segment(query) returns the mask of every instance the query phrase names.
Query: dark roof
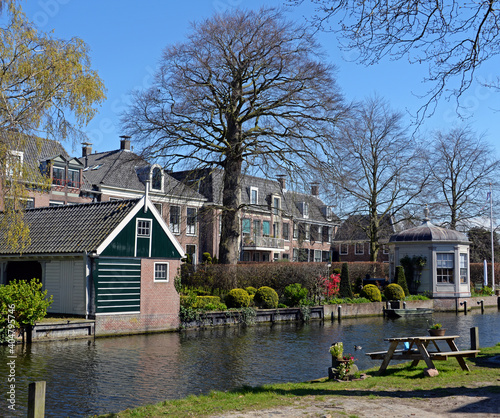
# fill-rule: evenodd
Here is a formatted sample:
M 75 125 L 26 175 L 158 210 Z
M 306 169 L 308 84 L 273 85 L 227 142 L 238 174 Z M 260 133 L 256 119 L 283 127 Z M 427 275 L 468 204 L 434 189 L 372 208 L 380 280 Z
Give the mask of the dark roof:
M 351 215 L 342 223 L 335 234 L 334 241 L 365 241 L 369 239 L 367 233 L 370 222 L 370 217 L 367 215 Z M 379 221 L 379 240 L 388 240 L 395 231 L 391 216 L 385 214 Z
M 70 157 L 64 148 L 58 141 L 20 134 L 9 137 L 10 145 L 10 149 L 23 152 L 23 162 L 34 168 L 39 166 L 41 161 L 45 161 L 60 156 L 68 160 L 72 159 Z
M 70 253 L 94 252 L 120 223 L 133 209 L 140 199 L 128 200 L 39 208 L 26 210 L 24 218 L 29 227 L 31 243 L 23 250 L 23 254 Z M 19 252 L 8 247 L 3 235 L 0 235 L 0 254 L 19 254 Z M 0 217 L 4 217 L 4 213 L 0 213 Z
M 101 185 L 137 191 L 144 193 L 145 189 L 144 181 L 149 178 L 149 173 L 152 167 L 144 158 L 128 150 L 115 150 L 112 151 L 90 154 L 86 157 L 81 157 L 79 160 L 85 167 L 83 174 L 86 186 L 90 189 L 94 186 L 98 187 Z M 164 188 L 163 193 L 186 198 L 203 199 L 201 195 L 172 177 L 164 170 Z
M 241 180 L 241 204 L 246 206 L 246 210 L 261 211 L 268 212 L 272 204 L 270 199 L 273 194 L 282 198 L 281 203 L 281 207 L 284 216 L 292 217 L 299 220 L 304 219 L 301 210 L 301 203 L 305 202 L 309 204 L 309 217 L 306 219 L 311 222 L 338 222 L 338 218 L 334 215 L 327 218 L 327 206 L 318 196 L 304 193 L 300 193 L 282 189 L 278 181 L 244 174 Z M 222 205 L 223 174 L 223 170 L 219 169 L 210 170 L 208 169 L 198 169 L 200 170 L 172 172 L 172 176 L 188 185 L 192 185 L 211 202 L 217 205 Z M 258 188 L 258 199 L 256 205 L 250 203 L 251 193 L 251 188 Z
M 459 231 L 447 229 L 433 225 L 428 219 L 425 219 L 423 223 L 419 226 L 405 230 L 391 236 L 390 242 L 410 242 L 433 241 L 456 242 L 469 243 L 467 236 Z

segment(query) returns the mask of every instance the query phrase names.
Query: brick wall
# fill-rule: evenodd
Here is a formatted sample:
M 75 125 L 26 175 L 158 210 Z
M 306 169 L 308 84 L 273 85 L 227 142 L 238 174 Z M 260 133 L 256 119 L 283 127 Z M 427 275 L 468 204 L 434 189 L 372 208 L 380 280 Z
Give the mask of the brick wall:
M 179 319 L 180 298 L 174 286 L 174 279 L 181 262 L 177 260 L 143 259 L 141 262 L 141 304 L 140 313 L 136 314 L 130 314 L 100 315 L 96 316 L 96 324 L 95 329 L 96 335 L 128 334 L 158 331 L 162 331 L 177 330 L 180 324 Z M 169 278 L 168 282 L 154 282 L 154 266 L 155 262 L 169 262 Z

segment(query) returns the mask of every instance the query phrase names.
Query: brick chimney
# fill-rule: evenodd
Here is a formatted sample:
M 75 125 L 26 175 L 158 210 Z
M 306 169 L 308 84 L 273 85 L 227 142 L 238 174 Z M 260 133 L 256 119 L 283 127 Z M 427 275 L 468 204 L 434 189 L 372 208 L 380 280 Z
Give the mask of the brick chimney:
M 278 175 L 278 181 L 282 190 L 286 189 L 286 176 L 282 174 L 283 175 Z
M 120 150 L 130 151 L 130 136 L 124 135 L 120 136 L 121 140 L 120 141 Z
M 315 182 L 314 182 L 312 183 L 311 184 L 311 195 L 315 196 L 319 196 L 319 183 Z
M 82 142 L 82 157 L 86 157 L 92 153 L 92 144 L 88 142 L 84 142 L 83 144 Z

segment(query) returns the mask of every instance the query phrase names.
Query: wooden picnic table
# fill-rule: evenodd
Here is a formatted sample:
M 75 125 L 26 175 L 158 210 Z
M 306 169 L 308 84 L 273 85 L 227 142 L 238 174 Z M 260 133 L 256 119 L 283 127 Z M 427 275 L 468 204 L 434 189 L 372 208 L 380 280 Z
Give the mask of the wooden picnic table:
M 436 368 L 432 360 L 446 360 L 450 357 L 455 357 L 463 370 L 470 371 L 465 361 L 466 357 L 476 357 L 480 350 L 459 350 L 455 343 L 455 339 L 460 337 L 455 335 L 449 336 L 428 336 L 406 337 L 387 338 L 383 340 L 390 342 L 390 348 L 386 351 L 367 353 L 372 359 L 382 359 L 383 361 L 378 373 L 383 373 L 386 369 L 391 360 L 413 360 L 412 365 L 414 367 L 418 365 L 419 361 L 424 360 L 428 368 Z M 445 340 L 448 345 L 448 351 L 442 351 L 437 342 Z M 404 349 L 398 349 L 398 345 L 408 343 Z M 432 342 L 432 347 L 437 351 L 431 351 L 427 349 Z

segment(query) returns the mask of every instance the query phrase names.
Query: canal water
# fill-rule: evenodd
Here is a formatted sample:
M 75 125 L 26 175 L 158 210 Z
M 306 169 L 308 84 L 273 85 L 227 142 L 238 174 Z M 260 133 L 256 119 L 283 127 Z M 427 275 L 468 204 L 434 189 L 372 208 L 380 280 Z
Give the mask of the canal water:
M 492 346 L 500 342 L 500 312 L 496 309 L 486 309 L 485 314 L 475 311 L 467 315 L 446 313 L 434 315 L 428 318 L 403 318 L 392 320 L 380 317 L 352 319 L 332 322 L 313 321 L 307 324 L 293 323 L 258 325 L 246 328 L 231 327 L 183 331 L 179 333 L 170 333 L 96 339 L 35 343 L 29 347 L 18 345 L 15 352 L 15 379 L 16 413 L 7 410 L 8 373 L 8 349 L 4 346 L 0 347 L 3 375 L 0 379 L 2 416 L 26 416 L 27 387 L 30 382 L 47 381 L 46 417 L 84 416 L 118 411 L 167 399 L 181 398 L 193 394 L 203 394 L 213 390 L 225 391 L 244 385 L 256 386 L 268 383 L 305 381 L 326 376 L 331 360 L 328 349 L 333 342 L 343 341 L 345 353 L 353 353 L 360 370 L 379 365 L 381 361 L 371 361 L 364 352 L 388 349 L 388 344 L 383 338 L 413 335 L 427 335 L 428 321 L 441 322 L 449 334 L 461 335 L 456 344 L 462 349 L 470 348 L 470 327 L 478 327 L 480 346 Z M 361 346 L 362 350 L 355 350 L 354 345 Z

